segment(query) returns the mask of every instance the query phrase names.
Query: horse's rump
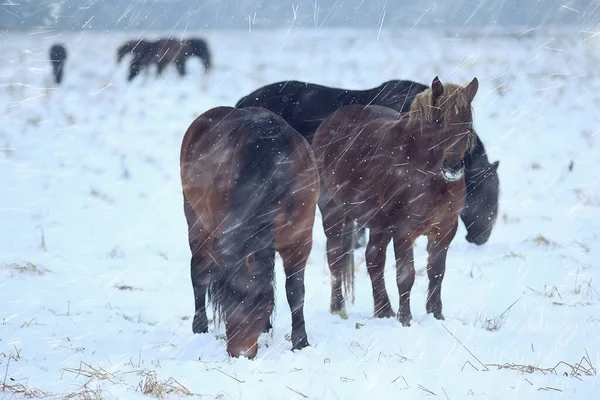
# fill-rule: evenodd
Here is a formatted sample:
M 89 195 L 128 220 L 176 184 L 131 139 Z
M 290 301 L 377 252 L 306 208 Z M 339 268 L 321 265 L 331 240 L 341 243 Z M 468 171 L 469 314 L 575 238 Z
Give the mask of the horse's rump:
M 206 265 L 198 265 L 201 277 L 210 274 L 209 298 L 212 302 L 217 316 L 225 320 L 228 340 L 228 351 L 233 355 L 248 354 L 252 357 L 256 350 L 256 338 L 267 322 L 274 305 L 274 263 L 275 251 L 290 247 L 303 253 L 310 251 L 312 227 L 318 190 L 318 178 L 315 159 L 307 142 L 278 116 L 266 110 L 257 108 L 235 109 L 228 107 L 219 107 L 208 111 L 195 120 L 186 133 L 181 147 L 181 176 L 185 203 L 191 207 L 195 216 L 188 219 L 188 227 L 205 239 L 190 245 L 193 252 L 205 254 L 217 265 L 209 272 Z M 202 277 L 196 282 L 193 277 L 194 288 L 206 280 Z

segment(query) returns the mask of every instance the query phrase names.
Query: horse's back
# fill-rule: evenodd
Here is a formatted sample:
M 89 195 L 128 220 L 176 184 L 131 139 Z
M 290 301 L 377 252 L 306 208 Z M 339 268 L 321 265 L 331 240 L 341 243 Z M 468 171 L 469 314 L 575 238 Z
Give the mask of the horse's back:
M 415 95 L 428 87 L 411 81 L 392 80 L 385 82 L 374 88 L 363 90 L 352 90 L 298 81 L 284 81 L 271 84 L 258 89 L 238 101 L 236 107 L 260 106 L 269 109 L 282 117 L 311 143 L 317 128 L 328 116 L 341 107 L 354 104 L 363 105 L 379 105 L 388 107 L 400 112 L 407 112 Z

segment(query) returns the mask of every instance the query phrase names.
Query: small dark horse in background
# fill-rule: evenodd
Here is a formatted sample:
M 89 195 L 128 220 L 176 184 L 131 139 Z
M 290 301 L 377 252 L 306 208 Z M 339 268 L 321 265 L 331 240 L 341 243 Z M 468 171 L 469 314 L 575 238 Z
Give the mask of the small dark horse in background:
M 235 107 L 255 106 L 269 109 L 282 117 L 311 143 L 315 131 L 324 119 L 342 106 L 352 104 L 385 106 L 402 113 L 408 112 L 416 96 L 426 90 L 428 86 L 419 83 L 403 80 L 393 80 L 384 83 L 377 87 L 365 90 L 351 90 L 335 88 L 297 81 L 287 81 L 275 83 L 260 88 L 239 100 Z M 467 230 L 466 240 L 479 246 L 488 240 L 497 217 L 498 209 L 499 181 L 497 173 L 498 161 L 490 164 L 483 143 L 474 131 L 476 141 L 474 149 L 465 154 L 465 176 L 467 191 L 465 206 L 460 216 Z
M 157 75 L 161 75 L 165 68 L 170 64 L 174 64 L 180 76 L 186 76 L 186 63 L 188 58 L 196 56 L 200 59 L 207 74 L 211 68 L 211 55 L 206 41 L 200 38 L 192 38 L 182 41 L 170 38 L 156 40 L 155 42 L 142 39 L 128 41 L 118 48 L 117 53 L 117 63 L 119 63 L 125 55 L 130 54 L 133 56 L 129 70 L 128 81 L 130 81 L 143 70 L 149 68 L 154 64 L 157 66 Z
M 53 71 L 53 76 L 56 84 L 60 84 L 62 81 L 63 74 L 65 62 L 67 58 L 67 54 L 65 46 L 61 44 L 54 44 L 50 49 L 50 61 L 52 65 Z
M 464 175 L 464 156 L 476 141 L 472 127 L 471 103 L 478 89 L 478 82 L 476 78 L 465 88 L 452 84 L 442 84 L 436 76 L 431 88 L 417 95 L 408 114 L 400 114 L 388 107 L 353 105 L 345 106 L 336 111 L 321 124 L 315 133 L 313 147 L 318 164 L 321 181 L 320 208 L 327 240 L 327 257 L 332 276 L 331 312 L 346 316 L 344 299 L 352 294 L 343 292 L 343 288 L 351 290 L 354 272 L 343 260 L 343 233 L 348 220 L 356 220 L 371 230 L 366 251 L 367 268 L 372 284 L 375 317 L 389 317 L 394 315 L 384 283 L 384 268 L 388 243 L 393 240 L 397 272 L 396 281 L 400 297 L 398 319 L 404 327 L 409 325 L 412 317 L 410 306 L 410 292 L 415 280 L 413 253 L 413 242 L 421 235 L 427 235 L 429 291 L 425 309 L 437 319 L 444 319 L 442 312 L 441 287 L 444 276 L 448 248 L 456 233 L 459 215 L 464 206 L 466 191 Z
M 205 299 L 207 294 L 215 309 L 215 320 L 225 320 L 228 353 L 232 356 L 246 356 L 253 359 L 257 352 L 257 340 L 260 333 L 268 328 L 274 306 L 275 250 L 279 252 L 285 268 L 287 299 L 292 313 L 292 349 L 300 349 L 309 345 L 306 333 L 303 309 L 304 301 L 304 271 L 312 245 L 312 232 L 319 191 L 318 173 L 314 156 L 308 142 L 280 117 L 266 110 L 258 108 L 236 109 L 229 107 L 217 107 L 202 114 L 189 127 L 182 142 L 181 155 L 181 173 L 184 201 L 184 208 L 189 230 L 189 243 L 191 251 L 191 275 L 195 298 L 195 313 L 192 328 L 195 333 L 208 332 L 208 324 Z

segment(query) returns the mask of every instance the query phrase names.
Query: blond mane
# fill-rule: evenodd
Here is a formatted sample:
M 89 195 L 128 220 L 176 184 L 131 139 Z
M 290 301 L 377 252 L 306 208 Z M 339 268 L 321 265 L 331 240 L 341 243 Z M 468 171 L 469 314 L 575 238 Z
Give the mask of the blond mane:
M 455 108 L 460 109 L 464 109 L 469 106 L 467 98 L 463 91 L 458 90 L 463 88 L 459 85 L 450 83 L 443 83 L 444 90 L 443 94 L 439 97 L 437 105 L 433 104 L 432 88 L 429 88 L 417 95 L 411 105 L 410 112 L 410 122 L 422 122 L 433 123 L 433 108 L 435 107 L 442 108 L 446 110 L 450 110 Z M 443 115 L 447 115 L 449 113 L 443 113 Z
M 442 109 L 443 120 L 441 121 L 444 126 L 447 125 L 450 113 L 449 110 L 464 110 L 470 107 L 472 112 L 472 106 L 470 106 L 466 93 L 462 91 L 463 87 L 459 85 L 450 83 L 443 84 L 444 89 L 443 94 L 437 99 L 437 104 L 433 104 L 433 96 L 431 87 L 417 95 L 411 105 L 408 124 L 421 123 L 433 123 L 433 112 L 434 108 Z M 467 145 L 467 151 L 473 151 L 475 146 L 476 140 L 471 123 Z

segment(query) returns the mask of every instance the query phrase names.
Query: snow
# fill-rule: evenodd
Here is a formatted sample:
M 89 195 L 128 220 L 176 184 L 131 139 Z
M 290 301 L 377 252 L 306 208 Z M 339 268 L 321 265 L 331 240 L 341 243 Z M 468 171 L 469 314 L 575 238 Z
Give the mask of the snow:
M 4 33 L 0 40 L 3 57 L 0 74 L 0 387 L 9 393 L 23 387 L 58 396 L 94 394 L 102 398 L 146 398 L 144 391 L 164 396 L 179 383 L 193 393 L 220 399 L 347 399 L 412 397 L 507 399 L 595 398 L 600 390 L 596 368 L 600 365 L 600 294 L 598 286 L 600 243 L 600 189 L 597 172 L 600 120 L 600 40 L 574 30 L 532 31 L 525 35 L 500 31 L 488 36 L 412 30 L 292 30 L 185 34 L 205 36 L 214 55 L 214 72 L 204 77 L 199 61 L 192 60 L 184 80 L 172 68 L 161 78 L 143 74 L 131 83 L 125 82 L 127 64 L 115 65 L 116 48 L 135 33 Z M 404 329 L 395 319 L 373 320 L 371 288 L 361 248 L 357 253 L 356 304 L 348 304 L 348 320 L 329 314 L 330 281 L 320 214 L 314 228 L 314 244 L 307 269 L 305 314 L 311 347 L 291 353 L 291 320 L 285 296 L 281 260 L 277 260 L 277 308 L 273 333 L 261 337 L 257 359 L 231 359 L 226 355 L 223 325 L 202 335 L 192 335 L 193 296 L 189 274 L 189 252 L 179 176 L 179 146 L 185 130 L 197 115 L 217 105 L 231 105 L 255 88 L 278 80 L 295 79 L 348 88 L 368 88 L 390 79 L 409 79 L 429 84 L 436 74 L 443 81 L 465 84 L 477 75 L 481 85 L 474 104 L 476 128 L 493 161 L 500 159 L 500 215 L 489 242 L 479 247 L 466 242 L 463 224 L 450 248 L 442 294 L 446 321 L 438 321 L 425 313 L 426 277 L 424 239 L 415 248 L 417 278 L 412 293 L 413 326 Z M 47 51 L 54 42 L 65 42 L 69 56 L 62 87 L 52 85 Z M 392 248 L 388 249 L 386 279 L 394 310 L 398 304 Z

